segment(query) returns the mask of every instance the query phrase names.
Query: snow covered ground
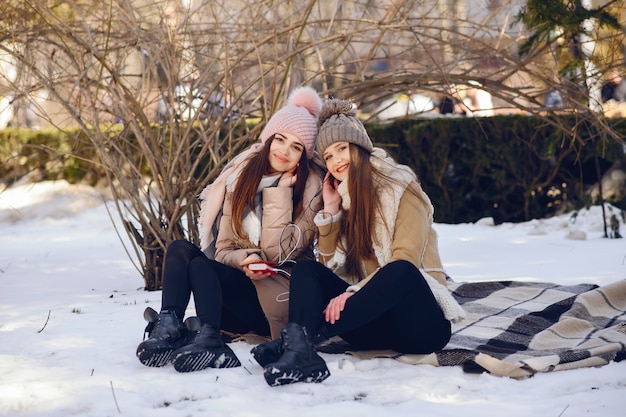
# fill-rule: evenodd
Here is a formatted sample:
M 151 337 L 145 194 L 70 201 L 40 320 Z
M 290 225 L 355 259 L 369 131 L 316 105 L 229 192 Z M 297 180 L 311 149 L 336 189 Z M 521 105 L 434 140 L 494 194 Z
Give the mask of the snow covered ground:
M 147 305 L 159 310 L 160 292 L 144 292 L 141 276 L 125 253 L 97 190 L 59 182 L 19 186 L 0 192 L 0 416 L 267 416 L 278 417 L 331 415 L 344 417 L 387 416 L 474 416 L 487 417 L 546 416 L 563 417 L 586 416 L 623 416 L 626 403 L 626 361 L 601 367 L 541 374 L 526 380 L 513 380 L 486 375 L 464 374 L 459 367 L 412 366 L 390 359 L 359 360 L 347 355 L 323 354 L 333 375 L 321 384 L 298 384 L 270 389 L 262 377 L 262 371 L 249 354 L 251 346 L 241 342 L 231 345 L 244 366 L 237 368 L 178 374 L 172 367 L 146 368 L 134 356 L 145 325 L 142 314 Z M 607 284 L 626 278 L 626 240 L 603 239 L 600 208 L 580 212 L 574 222 L 570 215 L 524 223 L 494 226 L 487 221 L 457 225 L 436 224 L 440 237 L 440 248 L 446 269 L 456 281 L 516 280 Z M 587 234 L 584 240 L 568 239 L 580 232 Z

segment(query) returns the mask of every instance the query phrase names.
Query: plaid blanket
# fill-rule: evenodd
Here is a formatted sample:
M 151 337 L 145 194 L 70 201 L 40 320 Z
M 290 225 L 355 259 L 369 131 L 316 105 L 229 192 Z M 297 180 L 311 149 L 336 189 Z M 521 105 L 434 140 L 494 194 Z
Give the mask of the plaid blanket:
M 568 286 L 537 282 L 517 282 L 509 281 L 466 283 L 449 283 L 453 295 L 466 311 L 468 318 L 453 325 L 453 334 L 449 343 L 443 350 L 427 355 L 402 354 L 391 351 L 351 351 L 348 346 L 341 347 L 341 342 L 331 343 L 320 350 L 327 352 L 337 352 L 342 350 L 361 358 L 390 357 L 411 364 L 428 364 L 438 366 L 462 366 L 466 372 L 488 372 L 495 375 L 516 378 L 525 378 L 539 372 L 546 372 L 592 366 L 599 366 L 626 358 L 626 279 L 602 287 L 586 284 Z

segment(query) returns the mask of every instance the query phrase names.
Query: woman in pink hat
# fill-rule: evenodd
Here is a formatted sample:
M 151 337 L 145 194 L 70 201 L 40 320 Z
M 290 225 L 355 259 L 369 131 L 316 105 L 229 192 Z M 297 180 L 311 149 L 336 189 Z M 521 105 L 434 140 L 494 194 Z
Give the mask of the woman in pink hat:
M 220 330 L 236 333 L 252 332 L 275 339 L 287 321 L 289 288 L 288 271 L 295 261 L 312 258 L 312 244 L 317 231 L 313 219 L 321 204 L 321 170 L 312 162 L 317 134 L 317 123 L 322 101 L 317 92 L 309 87 L 301 87 L 291 91 L 286 105 L 270 118 L 260 136 L 260 143 L 254 144 L 228 164 L 217 179 L 202 192 L 199 225 L 201 240 L 200 248 L 185 240 L 173 241 L 167 249 L 163 270 L 162 302 L 160 312 L 147 308 L 144 316 L 149 322 L 146 331 L 150 337 L 140 343 L 136 352 L 139 359 L 145 366 L 160 367 L 172 362 L 178 372 L 196 371 L 210 367 L 219 368 L 240 366 L 240 362 L 232 350 L 221 339 Z M 192 293 L 198 317 L 182 322 Z M 271 269 L 265 269 L 266 262 L 271 264 Z

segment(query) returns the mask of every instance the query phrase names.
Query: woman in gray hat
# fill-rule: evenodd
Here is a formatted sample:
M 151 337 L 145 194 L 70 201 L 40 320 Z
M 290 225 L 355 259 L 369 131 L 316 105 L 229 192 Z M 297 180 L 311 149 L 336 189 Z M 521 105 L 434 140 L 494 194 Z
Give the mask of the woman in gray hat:
M 222 341 L 221 331 L 236 333 L 253 332 L 262 336 L 279 337 L 281 328 L 287 323 L 289 282 L 287 270 L 295 261 L 313 258 L 313 243 L 316 231 L 313 219 L 321 204 L 322 175 L 318 175 L 313 159 L 318 128 L 317 121 L 323 103 L 317 92 L 309 87 L 298 87 L 291 92 L 286 105 L 270 118 L 261 133 L 259 141 L 233 159 L 213 183 L 207 186 L 200 196 L 201 208 L 199 218 L 200 248 L 186 240 L 175 240 L 168 246 L 163 267 L 163 287 L 160 312 L 147 307 L 144 317 L 149 321 L 146 331 L 150 336 L 137 347 L 136 354 L 141 363 L 150 367 L 160 367 L 171 363 L 178 372 L 198 371 L 209 367 L 220 368 L 241 366 L 240 362 L 230 347 Z M 197 318 L 182 322 L 192 295 L 195 303 Z
M 323 187 L 323 208 L 314 219 L 319 231 L 318 261 L 299 262 L 292 271 L 290 286 L 289 322 L 281 332 L 281 338 L 255 347 L 252 351 L 254 357 L 264 368 L 264 378 L 272 386 L 301 382 L 321 382 L 330 375 L 325 362 L 315 351 L 315 345 L 338 335 L 358 349 L 391 349 L 405 353 L 426 354 L 443 348 L 451 337 L 451 322 L 463 318 L 464 312 L 446 288 L 446 277 L 437 248 L 437 236 L 433 226 L 433 206 L 421 187 L 414 172 L 408 167 L 397 163 L 382 150 L 375 147 L 348 100 L 331 99 L 322 107 L 316 148 L 328 168 Z

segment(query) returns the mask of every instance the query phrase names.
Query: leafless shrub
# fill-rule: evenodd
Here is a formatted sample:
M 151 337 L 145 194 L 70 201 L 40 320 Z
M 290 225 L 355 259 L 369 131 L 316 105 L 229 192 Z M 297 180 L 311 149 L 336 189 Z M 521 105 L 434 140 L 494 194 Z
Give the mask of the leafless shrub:
M 98 152 L 100 164 L 107 169 L 107 180 L 133 245 L 134 258 L 149 290 L 159 288 L 164 249 L 174 239 L 185 238 L 197 243 L 196 221 L 198 210 L 196 196 L 230 158 L 256 139 L 266 117 L 282 104 L 291 87 L 309 83 L 325 95 L 350 98 L 375 121 L 373 110 L 380 101 L 397 93 L 414 92 L 436 97 L 450 85 L 467 85 L 474 81 L 493 95 L 496 111 L 546 115 L 542 96 L 557 85 L 568 100 L 567 111 L 595 120 L 598 126 L 606 127 L 602 114 L 589 111 L 589 99 L 580 90 L 557 77 L 554 45 L 549 44 L 527 56 L 518 57 L 517 44 L 526 36 L 522 27 L 510 27 L 521 3 L 513 0 L 485 1 L 489 7 L 471 7 L 472 1 L 405 0 L 401 1 L 345 0 L 330 2 L 316 0 L 276 2 L 268 0 L 113 0 L 97 4 L 91 1 L 9 0 L 0 5 L 0 61 L 17 72 L 0 71 L 0 95 L 11 91 L 14 97 L 30 97 L 37 114 L 60 128 L 77 123 Z M 602 33 L 604 44 L 623 45 L 621 35 Z M 614 66 L 620 55 L 602 63 L 602 68 Z M 48 100 L 32 100 L 38 91 Z M 51 102 L 62 109 L 54 111 L 48 107 Z M 562 123 L 547 117 L 546 123 Z

